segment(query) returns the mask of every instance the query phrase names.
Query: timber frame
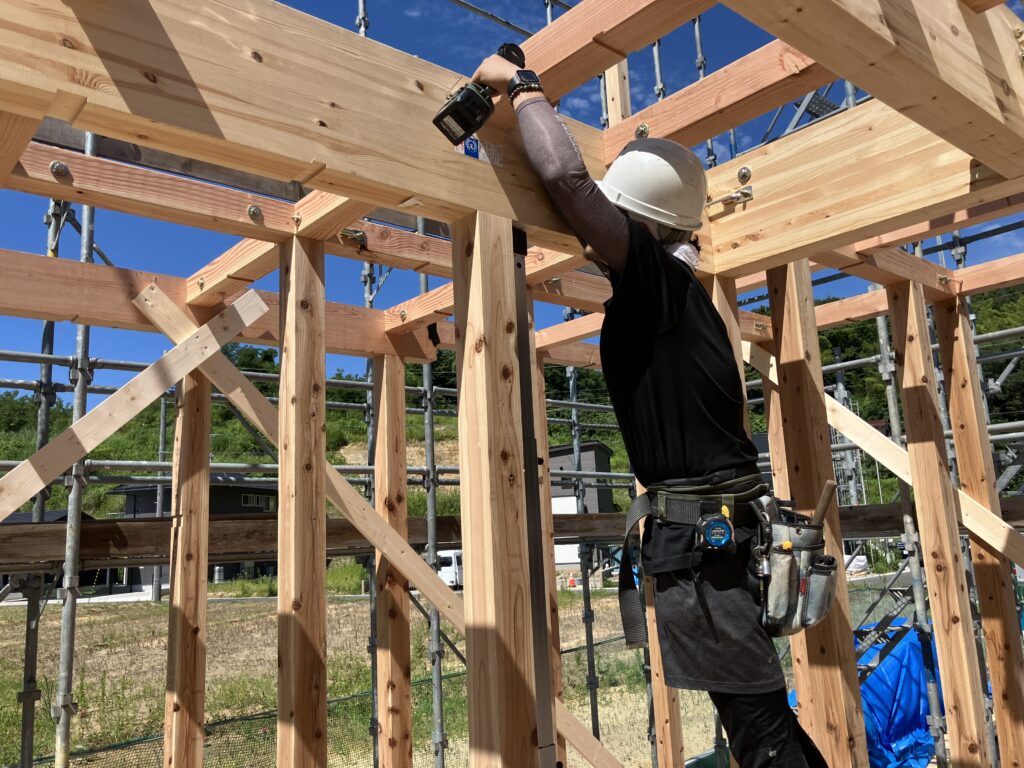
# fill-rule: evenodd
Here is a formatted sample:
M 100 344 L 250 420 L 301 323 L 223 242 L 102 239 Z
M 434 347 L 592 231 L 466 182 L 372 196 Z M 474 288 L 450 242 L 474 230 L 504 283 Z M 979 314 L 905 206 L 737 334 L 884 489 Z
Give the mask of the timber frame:
M 601 368 L 596 345 L 608 284 L 585 270 L 576 242 L 534 177 L 505 103 L 481 136 L 502 151 L 495 164 L 455 153 L 429 122 L 458 75 L 268 0 L 147 1 L 23 0 L 9 0 L 0 19 L 0 186 L 243 237 L 194 275 L 174 276 L 74 263 L 1 249 L 0 314 L 166 334 L 175 348 L 41 451 L 0 479 L 1 520 L 175 383 L 184 379 L 181 437 L 175 444 L 175 519 L 159 533 L 165 544 L 139 539 L 132 557 L 174 557 L 177 623 L 171 626 L 165 765 L 201 766 L 204 668 L 193 647 L 205 633 L 204 566 L 236 534 L 207 520 L 204 458 L 212 384 L 282 451 L 277 537 L 262 524 L 260 551 L 276 551 L 280 564 L 278 765 L 326 765 L 325 557 L 345 545 L 376 550 L 379 633 L 389 640 L 380 656 L 382 752 L 388 766 L 411 765 L 407 583 L 420 591 L 468 639 L 471 765 L 527 765 L 536 722 L 526 590 L 522 430 L 517 381 L 548 363 Z M 568 120 L 589 170 L 598 177 L 642 123 L 650 133 L 694 145 L 841 76 L 875 98 L 709 171 L 709 199 L 722 199 L 739 189 L 738 169 L 749 168 L 753 200 L 707 206 L 700 272 L 727 324 L 736 355 L 764 374 L 774 479 L 806 511 L 833 470 L 826 441 L 830 424 L 914 487 L 944 682 L 954 765 L 989 766 L 984 705 L 957 533 L 962 525 L 972 537 L 1002 765 L 1024 765 L 1024 666 L 1006 574 L 1010 562 L 1024 563 L 1024 538 L 1004 518 L 995 489 L 965 297 L 1024 281 L 1024 254 L 954 272 L 912 255 L 900 246 L 1024 209 L 1024 75 L 1020 67 L 1023 24 L 1006 6 L 983 0 L 886 0 L 820 0 L 721 0 L 779 39 L 649 108 L 631 116 L 624 57 L 709 9 L 712 0 L 584 0 L 522 46 L 554 99 L 605 71 L 613 119 L 605 132 Z M 464 598 L 454 594 L 416 552 L 405 510 L 403 363 L 434 358 L 430 328 L 460 357 L 461 434 L 462 498 L 476 513 L 461 526 L 468 576 Z M 825 623 L 793 640 L 801 719 L 834 767 L 868 765 L 845 592 Z M 824 393 L 816 330 L 884 314 L 892 317 L 909 451 L 890 441 Z M 372 506 L 325 461 L 323 441 L 325 352 L 373 357 L 377 371 L 376 502 Z M 324 301 L 324 259 L 354 258 L 452 279 L 452 283 L 384 311 Z M 537 367 L 519 371 L 514 346 L 512 224 L 529 233 L 526 279 L 531 298 L 592 313 L 534 333 Z M 122 161 L 134 151 L 198 161 L 306 193 L 291 200 Z M 281 409 L 277 409 L 217 351 L 232 339 L 282 348 Z M 950 481 L 924 320 L 926 303 L 934 306 L 954 418 L 961 487 Z M 809 276 L 817 264 L 883 283 L 885 289 L 815 308 Z M 560 736 L 596 767 L 622 765 L 558 699 L 551 704 Z M 655 675 L 660 765 L 682 766 L 684 749 L 671 694 Z M 88 155 L 44 142 L 49 117 L 108 138 L 126 154 Z M 363 219 L 381 207 L 451 224 L 451 243 Z M 738 311 L 736 294 L 767 285 L 771 317 Z M 833 506 L 826 517 L 829 549 L 837 554 L 848 517 Z M 52 558 L 53 543 L 34 539 L 17 554 L 26 564 Z M 253 292 L 248 286 L 278 269 L 281 293 Z M 353 526 L 345 534 L 325 514 L 328 500 Z

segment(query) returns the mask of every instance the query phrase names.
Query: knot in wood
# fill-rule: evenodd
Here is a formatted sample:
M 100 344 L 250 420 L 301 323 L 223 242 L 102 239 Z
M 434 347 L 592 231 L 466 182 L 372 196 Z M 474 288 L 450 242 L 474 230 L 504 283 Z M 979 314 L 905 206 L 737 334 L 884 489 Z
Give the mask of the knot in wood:
M 313 383 L 312 387 L 312 391 L 315 393 L 319 393 L 321 388 L 319 384 L 320 383 Z
M 508 321 L 506 324 L 506 332 L 510 334 L 515 332 L 515 325 L 514 321 Z
M 192 561 L 193 557 L 193 553 L 186 553 L 185 557 L 185 561 L 188 562 Z
M 386 497 L 384 501 L 385 508 L 390 512 L 394 512 L 396 508 L 395 504 L 390 497 Z
M 482 336 L 477 339 L 475 346 L 475 351 L 478 353 L 482 352 L 486 345 L 486 336 Z
M 64 47 L 70 49 L 75 50 L 76 48 L 75 44 L 68 38 L 63 38 L 61 42 Z
M 503 365 L 501 371 L 501 375 L 504 380 L 510 379 L 512 375 L 512 371 L 509 365 Z
M 955 625 L 960 623 L 960 619 L 959 616 L 955 615 L 951 617 L 951 623 Z
M 300 600 L 293 600 L 291 604 L 292 610 L 297 611 L 301 610 L 302 605 Z
M 261 53 L 257 51 L 253 50 L 250 55 L 253 60 L 257 63 L 263 63 L 263 57 Z
M 506 462 L 509 460 L 510 456 L 509 452 L 505 449 L 501 449 L 500 456 L 502 462 Z
M 977 744 L 973 742 L 969 744 L 967 748 L 969 753 L 973 754 L 977 753 L 979 749 Z
M 156 84 L 158 80 L 156 76 L 153 73 L 144 71 L 142 74 L 146 80 L 154 84 Z
M 316 123 L 318 127 L 323 128 L 327 128 L 327 124 L 324 120 L 320 119 L 317 119 Z
M 305 472 L 306 470 L 307 472 L 312 470 L 312 464 L 308 462 L 304 465 Z
M 304 310 L 308 310 L 310 308 L 310 304 L 308 300 L 304 299 L 303 298 L 300 302 L 300 308 Z

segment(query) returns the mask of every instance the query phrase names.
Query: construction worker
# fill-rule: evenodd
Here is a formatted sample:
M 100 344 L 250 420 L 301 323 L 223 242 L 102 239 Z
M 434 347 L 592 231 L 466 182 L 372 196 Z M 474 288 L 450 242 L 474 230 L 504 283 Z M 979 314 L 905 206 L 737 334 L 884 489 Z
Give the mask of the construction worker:
M 629 143 L 599 183 L 591 178 L 569 131 L 544 96 L 539 77 L 494 54 L 482 62 L 472 79 L 510 97 L 529 160 L 555 205 L 612 286 L 601 334 L 601 356 L 608 389 L 636 478 L 657 498 L 657 488 L 705 488 L 738 499 L 762 482 L 757 467 L 757 451 L 745 432 L 743 386 L 725 325 L 694 273 L 699 254 L 691 234 L 700 228 L 707 182 L 700 162 L 690 150 L 665 139 L 642 139 Z M 754 521 L 736 504 L 728 523 L 735 540 L 731 550 L 698 551 L 698 525 L 651 518 L 642 542 L 643 570 L 655 579 L 655 609 L 666 682 L 672 687 L 708 691 L 728 733 L 731 749 L 742 768 L 814 768 L 827 765 L 788 705 L 784 674 L 773 643 L 760 625 L 756 583 L 750 565 Z

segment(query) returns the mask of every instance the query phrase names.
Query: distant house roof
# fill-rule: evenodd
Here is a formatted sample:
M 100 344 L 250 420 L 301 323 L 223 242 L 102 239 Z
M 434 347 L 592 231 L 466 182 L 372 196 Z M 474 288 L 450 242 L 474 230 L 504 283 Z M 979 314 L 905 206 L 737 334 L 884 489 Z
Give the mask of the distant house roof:
M 602 452 L 608 457 L 612 456 L 612 451 L 607 445 L 600 441 L 587 441 L 581 443 L 580 448 L 583 453 L 591 451 Z M 570 445 L 554 446 L 550 447 L 549 452 L 550 456 L 563 456 L 572 454 L 574 446 Z
M 33 523 L 33 513 L 30 511 L 24 512 L 20 511 L 12 514 L 1 521 L 0 524 L 29 523 Z M 44 510 L 43 518 L 43 522 L 50 523 L 61 522 L 67 520 L 67 510 Z M 87 513 L 82 512 L 82 518 L 91 520 L 93 517 Z
M 235 488 L 245 491 L 260 490 L 268 490 L 277 491 L 279 485 L 274 480 L 246 482 L 245 475 L 237 473 L 211 473 L 210 478 L 211 486 Z M 157 484 L 146 485 L 142 484 L 118 485 L 106 493 L 110 495 L 132 495 L 144 492 L 155 491 Z

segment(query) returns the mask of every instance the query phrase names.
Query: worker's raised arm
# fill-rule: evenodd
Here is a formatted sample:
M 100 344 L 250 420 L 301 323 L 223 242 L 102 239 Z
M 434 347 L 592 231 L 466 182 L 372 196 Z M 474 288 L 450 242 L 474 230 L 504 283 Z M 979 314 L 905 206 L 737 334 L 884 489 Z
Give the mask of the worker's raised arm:
M 519 68 L 499 56 L 491 56 L 484 60 L 472 78 L 496 91 L 512 93 L 512 105 L 516 112 L 524 145 L 533 168 L 558 209 L 574 232 L 589 247 L 587 255 L 617 273 L 623 272 L 629 248 L 629 229 L 626 217 L 601 191 L 587 170 L 574 139 L 537 86 L 525 82 L 519 83 Z

